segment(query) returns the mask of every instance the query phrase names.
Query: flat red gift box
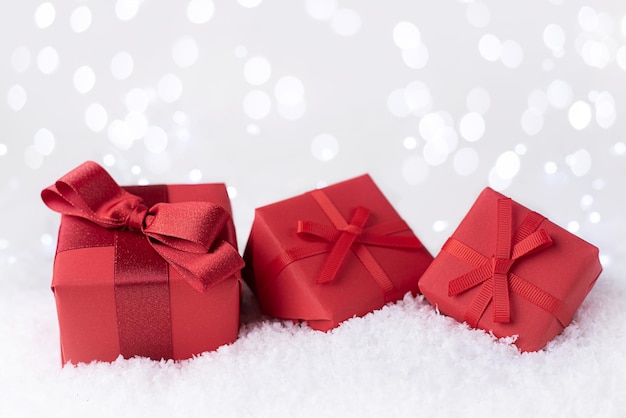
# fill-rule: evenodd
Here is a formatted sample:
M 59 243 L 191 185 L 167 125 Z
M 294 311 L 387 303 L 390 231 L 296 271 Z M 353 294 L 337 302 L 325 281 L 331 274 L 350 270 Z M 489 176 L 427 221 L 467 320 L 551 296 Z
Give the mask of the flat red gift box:
M 401 218 L 368 175 L 358 177 L 256 209 L 254 221 L 244 255 L 246 266 L 243 271 L 244 278 L 256 295 L 263 313 L 279 318 L 306 321 L 311 328 L 325 331 L 354 316 L 362 316 L 404 296 L 408 292 L 417 293 L 420 276 L 433 259 Z
M 481 194 L 453 234 L 447 241 L 420 281 L 420 290 L 431 304 L 438 307 L 439 311 L 471 326 L 491 332 L 497 337 L 517 336 L 515 343 L 521 351 L 536 351 L 541 349 L 570 323 L 575 312 L 591 289 L 602 270 L 597 248 L 527 208 L 487 187 Z
M 167 263 L 140 231 L 123 228 L 108 229 L 82 217 L 63 214 L 61 220 L 52 283 L 57 308 L 63 365 L 68 362 L 114 361 L 120 354 L 125 358 L 143 356 L 155 359 L 185 359 L 236 340 L 239 328 L 240 278 L 241 259 L 232 259 L 224 278 L 203 288 L 201 284 L 192 285 L 185 279 L 182 268 Z M 211 239 L 217 245 L 228 248 L 232 258 L 236 249 L 236 239 L 234 227 L 230 217 L 230 204 L 224 184 L 199 184 L 195 185 L 164 185 L 125 187 L 112 193 L 121 193 L 122 199 L 128 199 L 126 192 L 141 198 L 147 207 L 169 203 L 188 202 L 192 212 L 197 211 L 196 202 L 208 202 L 219 207 L 216 212 L 227 212 L 220 226 L 206 226 L 217 235 Z M 179 219 L 175 210 L 168 219 L 161 206 L 161 220 L 154 219 L 151 226 L 163 229 L 159 223 L 178 223 L 190 229 L 192 213 Z M 95 195 L 117 187 L 110 177 L 103 186 L 86 186 L 74 180 L 77 193 L 84 187 L 86 195 L 95 190 Z M 58 192 L 53 185 L 44 191 L 46 204 L 64 194 L 72 199 L 73 190 L 60 190 L 64 185 L 57 181 Z M 97 176 L 109 177 L 96 163 L 87 163 L 75 170 L 96 172 Z M 172 239 L 175 253 L 185 246 L 174 238 L 161 237 L 162 241 Z M 191 231 L 190 235 L 197 235 L 202 242 L 204 231 Z M 190 270 L 197 268 L 191 263 Z

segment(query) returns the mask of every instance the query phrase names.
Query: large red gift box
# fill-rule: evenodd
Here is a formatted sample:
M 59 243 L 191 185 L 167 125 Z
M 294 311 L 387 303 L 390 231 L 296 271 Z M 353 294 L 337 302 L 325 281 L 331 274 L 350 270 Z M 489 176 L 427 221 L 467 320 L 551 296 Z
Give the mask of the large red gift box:
M 362 316 L 404 296 L 408 292 L 417 293 L 419 279 L 433 258 L 401 218 L 368 175 L 358 177 L 256 209 L 254 221 L 244 255 L 246 266 L 243 271 L 244 278 L 258 298 L 261 311 L 265 314 L 283 319 L 304 320 L 314 329 L 325 331 L 354 316 Z
M 536 351 L 541 349 L 570 323 L 575 312 L 591 289 L 602 270 L 597 248 L 527 208 L 487 187 L 481 194 L 453 234 L 446 242 L 419 282 L 420 290 L 431 304 L 437 306 L 440 312 L 472 326 L 491 332 L 497 337 L 517 336 L 515 343 L 521 351 Z
M 43 201 L 52 209 L 62 213 L 52 282 L 59 322 L 62 362 L 114 361 L 120 355 L 126 358 L 143 356 L 155 359 L 185 359 L 236 340 L 239 328 L 240 270 L 244 264 L 238 253 L 229 200 L 224 184 L 170 185 L 139 186 L 120 188 L 101 166 L 88 161 L 42 192 Z

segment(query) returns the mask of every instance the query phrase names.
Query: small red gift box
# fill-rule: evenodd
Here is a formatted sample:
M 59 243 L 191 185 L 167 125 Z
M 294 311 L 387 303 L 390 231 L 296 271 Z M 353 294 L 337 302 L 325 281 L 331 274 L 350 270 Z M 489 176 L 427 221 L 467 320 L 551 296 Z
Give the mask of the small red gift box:
M 602 270 L 597 248 L 514 201 L 486 187 L 453 234 L 446 242 L 420 281 L 420 290 L 431 304 L 437 306 L 439 311 L 471 326 L 492 332 L 496 337 L 518 336 L 515 343 L 521 351 L 538 351 L 570 323 L 575 312 L 593 286 Z
M 283 319 L 304 320 L 314 329 L 325 331 L 335 327 L 341 322 L 354 316 L 362 316 L 404 296 L 408 292 L 417 293 L 419 278 L 433 258 L 389 203 L 368 175 L 358 177 L 256 209 L 251 232 L 244 255 L 246 266 L 243 272 L 244 278 L 256 295 L 263 313 Z
M 229 201 L 224 184 L 172 185 L 139 186 L 120 188 L 102 167 L 92 162 L 86 162 L 43 191 L 42 198 L 51 209 L 62 213 L 53 273 L 52 288 L 56 301 L 60 332 L 62 362 L 114 361 L 120 354 L 125 358 L 143 356 L 155 359 L 185 359 L 236 340 L 239 326 L 240 270 L 244 263 L 237 251 L 234 226 L 231 220 Z

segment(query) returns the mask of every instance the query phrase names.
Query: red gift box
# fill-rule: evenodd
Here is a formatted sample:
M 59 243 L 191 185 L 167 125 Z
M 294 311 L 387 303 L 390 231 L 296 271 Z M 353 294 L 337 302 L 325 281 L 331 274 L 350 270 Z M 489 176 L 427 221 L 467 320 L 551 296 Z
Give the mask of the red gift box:
M 59 322 L 62 362 L 114 361 L 120 354 L 125 358 L 143 356 L 155 359 L 185 359 L 236 340 L 239 326 L 239 310 L 242 260 L 237 251 L 235 231 L 230 215 L 230 204 L 224 184 L 172 185 L 139 186 L 120 188 L 102 168 L 93 162 L 86 162 L 41 193 L 44 201 L 51 209 L 62 213 L 52 282 Z
M 420 290 L 431 304 L 437 306 L 440 312 L 472 326 L 491 332 L 497 337 L 517 336 L 515 343 L 521 351 L 538 351 L 570 323 L 575 312 L 591 289 L 602 270 L 597 248 L 516 202 L 486 187 L 453 234 L 446 242 L 420 281 Z
M 400 217 L 368 175 L 359 177 L 256 209 L 251 232 L 244 255 L 246 266 L 243 272 L 245 280 L 256 295 L 263 313 L 283 319 L 304 320 L 314 329 L 325 331 L 335 327 L 341 322 L 354 316 L 362 316 L 404 296 L 408 292 L 417 293 L 420 276 L 432 260 L 431 256 Z

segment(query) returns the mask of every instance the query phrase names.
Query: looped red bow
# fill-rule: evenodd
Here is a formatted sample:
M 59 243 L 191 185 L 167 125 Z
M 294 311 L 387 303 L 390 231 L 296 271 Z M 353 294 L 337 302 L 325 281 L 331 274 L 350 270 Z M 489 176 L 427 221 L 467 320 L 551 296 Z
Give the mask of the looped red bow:
M 421 243 L 414 237 L 381 235 L 365 231 L 364 228 L 371 212 L 366 208 L 359 206 L 354 211 L 347 225 L 340 228 L 308 221 L 297 221 L 297 234 L 302 237 L 316 238 L 333 244 L 325 263 L 318 278 L 316 283 L 326 283 L 334 280 L 350 249 L 356 244 L 403 248 L 421 248 Z
M 104 169 L 95 162 L 88 161 L 64 176 L 53 185 L 43 190 L 41 196 L 45 204 L 51 209 L 66 215 L 79 216 L 107 229 L 131 229 L 139 231 L 144 234 L 155 251 L 179 272 L 186 281 L 197 291 L 204 292 L 210 287 L 240 270 L 244 265 L 243 260 L 236 249 L 229 243 L 217 238 L 230 219 L 230 214 L 222 207 L 216 204 L 204 202 L 158 203 L 148 209 L 141 198 L 122 189 Z
M 510 322 L 509 289 L 515 292 L 559 317 L 564 310 L 562 302 L 524 280 L 511 271 L 516 261 L 532 252 L 552 246 L 552 240 L 545 229 L 536 230 L 544 218 L 536 213 L 531 212 L 514 235 L 512 225 L 512 201 L 508 198 L 500 198 L 497 203 L 497 232 L 495 253 L 490 259 L 462 243 L 452 238 L 445 243 L 443 249 L 476 268 L 450 281 L 448 288 L 449 296 L 458 295 L 482 283 L 464 318 L 470 325 L 475 327 L 490 301 L 493 300 L 494 308 L 494 322 L 506 323 Z

